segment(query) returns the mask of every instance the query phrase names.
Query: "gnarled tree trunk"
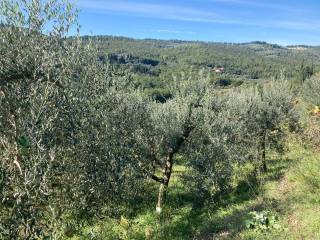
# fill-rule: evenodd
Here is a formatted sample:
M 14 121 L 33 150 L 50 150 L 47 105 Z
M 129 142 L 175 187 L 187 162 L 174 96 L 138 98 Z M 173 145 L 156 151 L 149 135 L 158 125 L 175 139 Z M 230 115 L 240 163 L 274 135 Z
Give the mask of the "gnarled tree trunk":
M 173 160 L 174 153 L 172 150 L 168 155 L 166 161 L 165 166 L 163 170 L 163 175 L 162 182 L 159 188 L 158 199 L 156 207 L 156 211 L 157 213 L 161 213 L 162 211 L 162 205 L 166 198 L 167 190 L 172 172 Z
M 182 136 L 178 138 L 174 147 L 170 148 L 168 152 L 166 157 L 166 161 L 162 171 L 163 174 L 160 187 L 159 188 L 158 199 L 156 207 L 156 211 L 159 213 L 163 212 L 162 211 L 162 206 L 165 200 L 167 194 L 167 190 L 172 172 L 173 162 L 174 155 L 179 152 L 180 149 L 185 141 L 190 135 L 193 129 L 193 128 L 190 124 L 189 119 L 188 120 L 184 126 L 184 130 Z M 191 112 L 190 111 L 190 115 L 189 117 L 191 116 Z

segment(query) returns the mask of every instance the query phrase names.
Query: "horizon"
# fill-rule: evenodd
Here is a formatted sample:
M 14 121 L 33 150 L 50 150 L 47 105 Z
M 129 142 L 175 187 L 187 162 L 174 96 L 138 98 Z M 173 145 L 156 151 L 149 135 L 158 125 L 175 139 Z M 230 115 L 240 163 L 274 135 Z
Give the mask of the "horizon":
M 318 13 L 320 9 L 320 2 L 313 0 L 307 0 L 303 2 L 296 0 L 269 1 L 241 0 L 201 0 L 197 1 L 191 0 L 164 0 L 160 2 L 153 0 L 121 0 L 117 1 L 105 0 L 74 0 L 75 6 L 80 10 L 79 17 L 79 22 L 81 26 L 81 35 L 87 35 L 91 36 L 102 35 L 125 37 L 142 40 L 144 39 L 167 40 L 195 41 L 204 42 L 233 43 L 241 44 L 257 41 L 265 42 L 282 46 L 295 45 L 320 46 L 320 18 Z
M 173 41 L 188 42 L 195 43 L 216 44 L 237 45 L 259 44 L 276 45 L 280 47 L 320 47 L 320 43 L 315 45 L 301 44 L 295 44 L 283 45 L 276 43 L 263 41 L 261 40 L 255 40 L 247 42 L 224 42 L 199 40 L 195 40 L 177 39 L 171 38 L 173 39 L 167 38 L 169 39 L 149 38 L 138 38 L 120 35 L 111 35 L 107 34 L 103 35 L 97 35 L 93 34 L 93 35 L 80 34 L 80 37 L 104 37 L 119 38 L 123 38 L 134 41 L 149 41 L 147 40 L 154 41 Z

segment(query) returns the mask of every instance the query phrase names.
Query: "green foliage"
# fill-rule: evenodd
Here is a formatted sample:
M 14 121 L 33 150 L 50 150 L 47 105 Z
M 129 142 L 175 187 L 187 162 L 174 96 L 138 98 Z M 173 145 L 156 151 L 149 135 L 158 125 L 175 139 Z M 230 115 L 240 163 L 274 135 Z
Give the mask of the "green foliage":
M 139 192 L 137 181 L 143 178 L 137 162 L 133 162 L 132 140 L 144 121 L 145 105 L 140 94 L 134 90 L 126 91 L 130 82 L 129 77 L 113 71 L 98 61 L 98 54 L 94 46 L 83 44 L 79 38 L 68 39 L 64 37 L 72 23 L 75 12 L 66 1 L 24 1 L 18 2 L 4 1 L 3 15 L 6 27 L 1 29 L 1 41 L 5 43 L 0 46 L 1 57 L 0 64 L 1 121 L 0 128 L 0 148 L 1 160 L 0 171 L 3 178 L 1 186 L 1 207 L 3 211 L 0 220 L 3 237 L 16 239 L 54 237 L 63 223 L 66 212 L 82 218 L 94 215 L 103 204 L 126 198 L 129 190 L 133 199 Z M 58 25 L 53 25 L 50 33 L 42 31 L 44 25 L 56 20 Z M 23 19 L 19 22 L 15 21 L 16 14 L 13 10 L 18 6 Z M 33 14 L 35 19 L 24 20 Z M 119 208 L 113 208 L 114 215 Z M 114 128 L 118 125 L 123 127 Z
M 319 76 L 315 76 L 311 78 L 307 80 L 306 80 L 303 86 L 303 90 L 302 92 L 303 96 L 307 102 L 317 106 L 320 106 L 320 80 Z
M 200 69 L 205 68 L 207 72 L 212 73 L 212 80 L 221 75 L 224 79 L 224 74 L 215 74 L 212 68 L 220 66 L 225 68 L 225 74 L 229 80 L 234 81 L 240 78 L 253 80 L 256 79 L 281 79 L 286 78 L 300 81 L 304 80 L 312 75 L 318 66 L 319 59 L 318 48 L 307 47 L 304 51 L 297 51 L 291 48 L 287 48 L 265 43 L 231 44 L 217 43 L 208 43 L 180 41 L 140 40 L 136 40 L 127 38 L 106 36 L 85 37 L 97 43 L 98 43 L 101 49 L 102 54 L 112 54 L 114 59 L 123 58 L 126 60 L 118 63 L 124 68 L 132 67 L 138 63 L 143 65 L 150 70 L 143 72 L 135 72 L 142 78 L 146 76 L 154 82 L 162 81 L 167 82 L 171 80 L 171 75 L 184 70 L 192 68 Z M 155 66 L 146 65 L 141 59 L 151 59 L 160 63 Z M 159 74 L 153 75 L 154 70 Z
M 281 152 L 284 148 L 283 144 L 285 139 L 285 137 L 289 130 L 287 126 L 291 126 L 293 131 L 294 126 L 298 124 L 298 116 L 295 110 L 295 102 L 293 92 L 290 90 L 289 83 L 285 81 L 277 82 L 271 82 L 265 85 L 259 85 L 254 87 L 242 89 L 234 92 L 231 98 L 236 100 L 231 107 L 235 117 L 239 125 L 242 142 L 242 149 L 247 148 L 247 158 L 257 161 L 257 167 L 265 157 L 266 151 L 268 149 L 274 149 Z
M 0 52 L 1 56 L 0 65 L 0 89 L 1 97 L 0 152 L 1 156 L 0 173 L 2 177 L 1 195 L 1 205 L 2 211 L 0 223 L 2 229 L 1 238 L 17 239 L 42 238 L 53 236 L 65 203 L 59 188 L 53 186 L 59 184 L 64 181 L 61 163 L 58 159 L 62 150 L 56 138 L 60 135 L 59 127 L 64 124 L 63 119 L 58 118 L 62 108 L 58 99 L 63 98 L 63 92 L 59 89 L 63 79 L 70 79 L 72 70 L 69 58 L 77 47 L 77 43 L 68 43 L 60 39 L 66 35 L 68 29 L 72 25 L 76 14 L 69 3 L 62 1 L 5 1 L 1 2 L 1 19 L 4 25 L 0 30 Z M 51 25 L 49 30 L 45 24 Z M 42 32 L 47 29 L 47 35 Z
M 301 84 L 303 83 L 308 79 L 313 76 L 315 72 L 314 68 L 314 64 L 312 62 L 311 66 L 306 64 L 304 59 L 300 65 L 299 70 L 298 68 L 295 80 L 299 83 Z
M 271 213 L 266 211 L 260 212 L 252 211 L 254 212 L 250 212 L 250 218 L 245 222 L 246 226 L 248 229 L 252 229 L 255 231 L 259 232 L 263 232 L 267 231 L 271 229 L 278 229 L 282 226 L 279 225 L 277 216 L 276 216 Z
M 215 207 L 219 199 L 236 192 L 235 188 L 241 188 L 246 181 L 253 185 L 258 177 L 255 171 L 261 166 L 261 158 L 265 161 L 266 149 L 283 150 L 285 136 L 297 118 L 295 107 L 295 99 L 290 84 L 283 79 L 283 74 L 293 78 L 293 72 L 277 75 L 284 65 L 289 68 L 301 59 L 295 55 L 295 61 L 287 62 L 289 50 L 263 43 L 254 43 L 247 45 L 231 45 L 170 41 L 166 42 L 149 40 L 143 42 L 120 38 L 88 37 L 67 37 L 69 30 L 77 25 L 75 21 L 77 12 L 67 0 L 34 1 L 30 0 L 15 1 L 1 0 L 0 57 L 0 239 L 62 239 L 79 235 L 91 239 L 169 239 L 177 236 L 176 229 L 182 229 L 189 234 L 198 234 L 185 219 L 198 207 L 207 206 L 210 218 L 211 206 Z M 305 99 L 316 99 L 318 79 L 306 79 L 313 71 L 304 62 L 300 69 L 303 73 Z M 276 224 L 274 218 L 267 213 L 254 217 L 251 224 L 256 229 L 267 229 Z M 150 184 L 151 179 L 160 186 L 158 205 L 169 203 L 159 216 L 150 211 L 155 200 L 156 184 Z M 173 195 L 179 204 L 184 204 L 181 215 L 175 216 L 177 209 L 170 204 L 170 186 L 172 181 L 177 187 Z M 282 79 L 269 82 L 262 82 L 255 86 L 243 84 L 243 78 L 265 78 Z M 82 225 L 92 224 L 101 217 L 111 224 L 103 224 L 97 229 L 86 231 Z M 303 177 L 308 184 L 316 188 L 318 179 L 310 169 Z M 183 185 L 175 183 L 175 165 L 177 161 L 184 165 L 178 176 Z M 212 67 L 225 66 L 226 73 L 219 75 L 212 72 Z M 184 199 L 177 198 L 179 187 L 188 190 Z M 281 57 L 276 63 L 274 57 L 259 57 L 277 52 Z M 138 207 L 147 209 L 145 214 L 138 218 Z M 164 216 L 170 217 L 175 224 L 166 224 Z M 211 217 L 213 223 L 220 217 Z

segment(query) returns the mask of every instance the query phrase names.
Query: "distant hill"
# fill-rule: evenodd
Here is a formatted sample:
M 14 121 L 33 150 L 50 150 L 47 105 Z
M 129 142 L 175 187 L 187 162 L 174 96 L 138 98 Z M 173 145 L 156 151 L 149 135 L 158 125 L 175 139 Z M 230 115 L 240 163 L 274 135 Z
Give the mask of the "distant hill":
M 162 92 L 164 94 L 169 94 L 170 90 L 167 87 L 173 76 L 182 72 L 192 72 L 196 73 L 204 69 L 214 83 L 225 85 L 236 84 L 254 80 L 262 80 L 286 78 L 296 79 L 301 77 L 301 69 L 308 67 L 308 69 L 320 69 L 320 48 L 307 46 L 289 46 L 287 47 L 260 41 L 256 41 L 247 43 L 222 43 L 193 41 L 171 40 L 139 39 L 134 39 L 125 37 L 105 36 L 82 36 L 84 41 L 91 40 L 99 46 L 100 50 L 100 60 L 111 64 L 117 69 L 124 71 L 129 71 L 133 74 L 133 78 L 137 85 L 150 90 L 151 94 Z M 214 71 L 218 68 L 224 68 L 222 72 Z

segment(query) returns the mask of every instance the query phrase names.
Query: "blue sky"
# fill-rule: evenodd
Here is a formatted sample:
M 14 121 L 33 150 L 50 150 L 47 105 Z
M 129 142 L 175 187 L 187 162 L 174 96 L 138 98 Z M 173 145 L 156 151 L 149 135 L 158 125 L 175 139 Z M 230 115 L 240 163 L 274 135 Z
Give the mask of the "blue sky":
M 284 45 L 297 44 L 320 45 L 320 0 L 201 0 L 104 0 L 76 0 L 76 5 L 80 10 L 79 21 L 82 27 L 80 32 L 84 35 L 108 35 L 125 36 L 137 38 L 175 39 L 220 42 L 246 42 L 258 40 Z

